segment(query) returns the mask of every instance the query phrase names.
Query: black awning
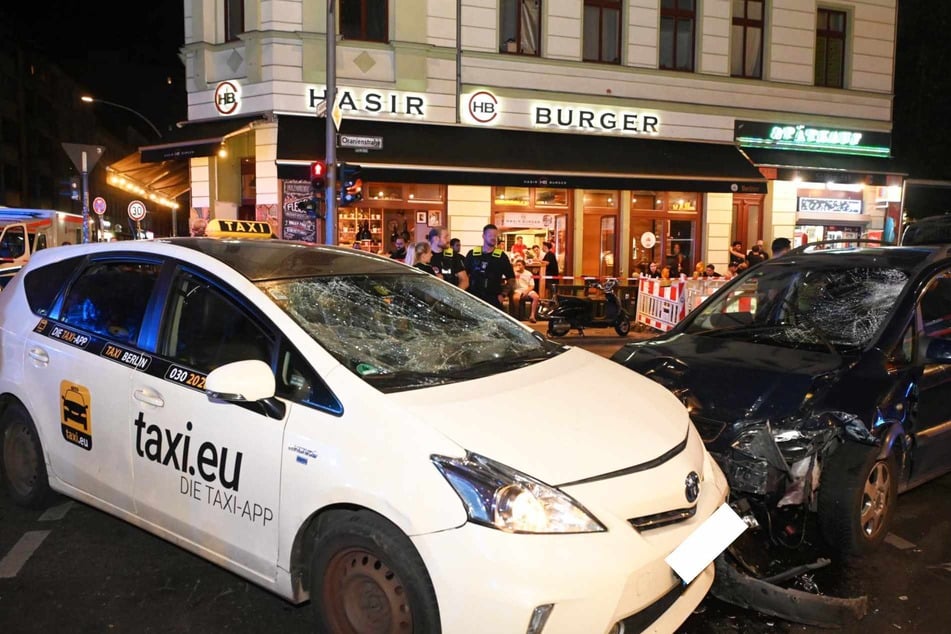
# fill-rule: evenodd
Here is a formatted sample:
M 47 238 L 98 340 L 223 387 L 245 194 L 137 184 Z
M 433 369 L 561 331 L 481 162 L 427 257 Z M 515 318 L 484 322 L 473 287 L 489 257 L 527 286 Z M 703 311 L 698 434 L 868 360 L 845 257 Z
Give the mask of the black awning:
M 835 181 L 837 177 L 856 178 L 864 180 L 871 184 L 885 185 L 884 177 L 888 175 L 908 175 L 894 159 L 853 155 L 754 148 L 742 148 L 742 152 L 758 167 L 772 167 L 780 170 L 779 176 L 783 180 L 792 180 L 798 176 L 801 180 L 816 182 Z
M 337 161 L 362 164 L 365 180 L 454 184 L 548 186 L 579 188 L 643 189 L 671 189 L 689 191 L 766 193 L 766 178 L 731 144 L 688 142 L 586 134 L 575 134 L 370 120 L 344 119 L 340 131 L 348 137 L 381 137 L 382 149 L 337 148 Z M 324 118 L 284 116 L 279 118 L 278 149 L 279 176 L 307 178 L 307 163 L 324 157 L 325 122 Z
M 140 147 L 141 162 L 147 163 L 189 158 L 211 156 L 217 153 L 223 140 L 227 137 L 250 127 L 253 122 L 263 120 L 263 115 L 227 118 L 192 123 L 186 122 L 180 123 L 178 127 L 163 139 L 161 144 Z

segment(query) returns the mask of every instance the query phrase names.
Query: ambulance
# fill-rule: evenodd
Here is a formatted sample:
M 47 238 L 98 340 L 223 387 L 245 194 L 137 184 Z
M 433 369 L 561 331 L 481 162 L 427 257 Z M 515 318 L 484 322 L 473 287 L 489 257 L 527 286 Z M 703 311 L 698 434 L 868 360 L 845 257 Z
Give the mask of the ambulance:
M 68 244 L 77 244 L 82 242 L 82 215 L 47 209 L 16 208 L 0 206 L 0 265 L 7 266 L 22 265 L 26 263 L 32 254 L 47 247 Z

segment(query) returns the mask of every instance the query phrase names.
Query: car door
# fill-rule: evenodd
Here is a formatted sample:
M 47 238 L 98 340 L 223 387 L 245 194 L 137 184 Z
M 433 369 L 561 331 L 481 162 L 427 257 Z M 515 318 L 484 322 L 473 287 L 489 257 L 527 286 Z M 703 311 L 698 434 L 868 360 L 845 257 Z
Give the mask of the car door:
M 65 484 L 125 511 L 133 511 L 129 405 L 127 395 L 133 370 L 148 362 L 149 357 L 138 346 L 142 325 L 161 267 L 158 261 L 116 257 L 88 262 L 47 317 L 41 318 L 27 340 L 24 376 L 34 394 L 43 395 L 33 400 L 37 424 L 44 428 L 51 471 Z
M 945 270 L 933 277 L 926 286 L 918 302 L 918 328 L 922 336 L 920 357 L 922 364 L 916 419 L 914 426 L 915 446 L 912 463 L 912 478 L 917 479 L 948 470 L 951 466 L 951 364 L 932 362 L 925 358 L 926 349 L 929 341 L 938 338 L 951 339 L 951 271 Z
M 184 265 L 172 276 L 163 311 L 155 359 L 148 372 L 136 372 L 132 381 L 132 454 L 136 511 L 141 517 L 271 580 L 276 575 L 277 527 L 284 420 L 275 420 L 251 403 L 246 406 L 210 401 L 203 388 L 208 372 L 233 361 L 256 359 L 272 364 L 276 338 L 256 311 L 216 278 Z

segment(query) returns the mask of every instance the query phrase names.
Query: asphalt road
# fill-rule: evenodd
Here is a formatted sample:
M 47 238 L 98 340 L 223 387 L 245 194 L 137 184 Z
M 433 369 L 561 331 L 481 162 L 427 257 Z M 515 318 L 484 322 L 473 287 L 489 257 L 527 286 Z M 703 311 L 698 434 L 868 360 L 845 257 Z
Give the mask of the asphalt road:
M 297 607 L 158 538 L 88 506 L 60 498 L 46 511 L 25 510 L 13 505 L 5 492 L 0 492 L 0 632 L 20 633 L 47 632 L 222 632 L 253 633 L 264 631 L 291 633 L 308 631 L 309 606 Z M 819 590 L 833 596 L 868 596 L 870 608 L 865 618 L 838 631 L 859 633 L 900 632 L 947 632 L 951 611 L 951 539 L 951 475 L 901 496 L 891 539 L 877 553 L 849 567 L 833 566 L 813 575 Z M 736 632 L 827 632 L 744 610 L 708 597 L 679 631 L 685 634 Z
M 4 490 L 0 489 L 0 633 L 65 632 L 222 632 L 253 633 L 268 631 L 291 633 L 310 631 L 309 606 L 297 607 L 156 537 L 85 505 L 58 497 L 46 511 L 26 510 L 14 506 Z M 850 633 L 909 632 L 939 633 L 951 630 L 951 513 L 951 474 L 901 496 L 892 531 L 887 543 L 871 556 L 849 565 L 834 564 L 797 580 L 797 584 L 833 597 L 868 596 L 869 610 L 864 618 L 837 631 Z M 678 632 L 685 634 L 702 634 L 728 632 L 829 632 L 753 612 L 708 597 Z M 591 333 L 585 338 L 566 337 L 562 340 L 608 357 L 621 344 L 617 335 L 598 337 Z M 822 552 L 809 535 L 807 554 Z

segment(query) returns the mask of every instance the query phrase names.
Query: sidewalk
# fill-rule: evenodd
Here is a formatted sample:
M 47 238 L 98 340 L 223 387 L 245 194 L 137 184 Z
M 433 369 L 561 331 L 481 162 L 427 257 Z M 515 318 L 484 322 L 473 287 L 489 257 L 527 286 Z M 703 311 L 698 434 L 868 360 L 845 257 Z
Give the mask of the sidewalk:
M 626 337 L 619 336 L 613 328 L 586 328 L 582 337 L 577 330 L 572 330 L 565 336 L 552 338 L 554 341 L 574 345 L 582 341 L 591 344 L 614 344 L 621 345 L 628 342 L 647 340 L 660 336 L 661 332 L 649 328 L 641 332 L 634 329 L 634 324 Z M 534 324 L 527 321 L 521 322 L 547 337 L 547 321 L 541 320 Z

